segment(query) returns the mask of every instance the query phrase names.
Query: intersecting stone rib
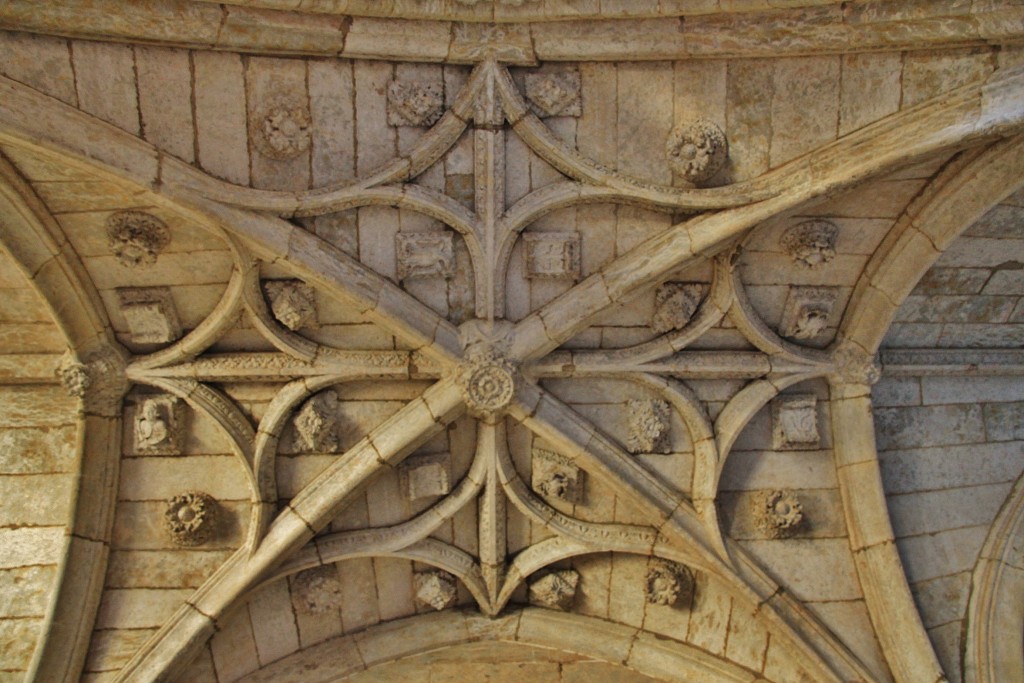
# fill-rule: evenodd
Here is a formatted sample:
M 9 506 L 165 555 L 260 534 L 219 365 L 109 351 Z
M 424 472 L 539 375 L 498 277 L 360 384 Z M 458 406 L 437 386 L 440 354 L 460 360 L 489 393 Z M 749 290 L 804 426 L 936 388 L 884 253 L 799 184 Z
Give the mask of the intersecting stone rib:
M 191 659 L 195 646 L 199 646 L 212 631 L 214 623 L 239 599 L 262 582 L 286 559 L 305 544 L 337 515 L 351 499 L 351 494 L 359 490 L 386 468 L 394 467 L 416 448 L 437 434 L 462 413 L 461 393 L 452 381 L 443 381 L 436 384 L 372 431 L 319 475 L 297 495 L 272 523 L 266 536 L 254 552 L 238 551 L 154 637 L 121 671 L 116 679 L 120 683 L 163 680 L 172 675 Z

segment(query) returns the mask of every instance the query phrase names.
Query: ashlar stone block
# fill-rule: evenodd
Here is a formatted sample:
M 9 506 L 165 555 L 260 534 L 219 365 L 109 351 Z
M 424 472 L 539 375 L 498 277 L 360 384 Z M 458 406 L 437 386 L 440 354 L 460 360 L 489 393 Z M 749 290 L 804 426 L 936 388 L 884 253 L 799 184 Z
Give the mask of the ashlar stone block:
M 556 499 L 575 504 L 582 503 L 584 499 L 584 483 L 585 473 L 569 459 L 557 453 L 543 449 L 535 448 L 533 452 L 531 488 L 543 497 Z
M 532 232 L 524 235 L 527 277 L 531 278 L 544 279 L 570 279 L 575 280 L 580 277 L 580 234 L 573 232 Z
M 121 312 L 129 328 L 133 342 L 143 344 L 166 343 L 173 342 L 181 336 L 181 327 L 169 287 L 151 287 L 149 288 L 119 288 L 117 292 Z
M 451 491 L 450 471 L 450 455 L 446 453 L 438 453 L 415 456 L 406 459 L 399 468 L 399 476 L 402 490 L 409 500 L 414 500 L 445 495 Z
M 784 395 L 772 401 L 773 449 L 777 451 L 796 450 L 810 450 L 820 448 L 820 436 L 817 418 L 817 398 L 814 394 Z
M 133 437 L 132 442 L 132 451 L 134 455 L 181 455 L 186 435 L 186 409 L 184 403 L 177 397 L 169 395 L 146 396 L 136 404 L 131 420 Z
M 454 277 L 456 271 L 454 241 L 454 235 L 449 231 L 442 232 L 424 232 L 398 233 L 395 237 L 397 268 L 398 280 L 438 277 L 449 279 Z
M 332 565 L 326 565 L 302 571 L 296 574 L 291 580 L 292 602 L 298 612 L 308 614 L 323 614 L 340 608 L 342 604 L 342 591 L 336 567 Z
M 792 339 L 813 339 L 822 334 L 828 326 L 837 297 L 837 289 L 829 287 L 791 287 L 785 306 L 779 328 L 779 335 Z

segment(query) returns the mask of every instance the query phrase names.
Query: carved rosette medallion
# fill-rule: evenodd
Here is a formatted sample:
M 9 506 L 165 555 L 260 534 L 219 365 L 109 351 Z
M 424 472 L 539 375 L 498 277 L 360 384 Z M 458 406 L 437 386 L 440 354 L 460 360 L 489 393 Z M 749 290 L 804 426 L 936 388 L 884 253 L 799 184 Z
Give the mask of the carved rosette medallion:
M 170 233 L 165 223 L 153 215 L 138 211 L 119 211 L 109 216 L 106 222 L 108 245 L 121 265 L 129 268 L 146 267 L 154 264 L 160 251 L 165 248 L 170 241 Z
M 789 492 L 775 490 L 770 492 L 761 500 L 756 512 L 757 523 L 762 532 L 773 538 L 782 538 L 790 536 L 798 530 L 804 519 L 801 503 L 795 495 Z
M 529 600 L 531 604 L 542 607 L 564 611 L 570 611 L 574 604 L 580 576 L 577 571 L 569 569 L 556 571 L 547 574 L 529 584 Z
M 672 130 L 666 144 L 666 150 L 670 165 L 674 171 L 687 180 L 693 183 L 706 181 L 716 174 L 725 164 L 728 154 L 728 143 L 724 132 L 714 123 L 705 119 L 699 119 L 689 124 L 678 126 Z
M 457 583 L 455 577 L 447 572 L 439 570 L 415 573 L 414 576 L 415 595 L 418 602 L 435 610 L 441 611 L 454 605 L 457 600 Z
M 794 262 L 809 268 L 817 268 L 833 260 L 836 254 L 836 240 L 839 228 L 835 224 L 824 220 L 809 220 L 792 227 L 785 231 L 780 239 L 780 244 L 784 251 L 791 257 Z
M 490 350 L 472 355 L 465 361 L 459 378 L 464 400 L 471 411 L 480 414 L 491 414 L 502 410 L 509 405 L 514 395 L 516 367 L 510 362 Z
M 650 562 L 646 576 L 645 589 L 647 603 L 669 606 L 679 603 L 690 604 L 694 591 L 694 579 L 690 570 L 683 565 L 658 558 L 654 558 Z
M 212 536 L 216 526 L 217 508 L 216 501 L 208 494 L 196 491 L 190 491 L 173 497 L 168 501 L 164 516 L 165 527 L 175 545 L 186 547 L 198 546 L 208 541 Z
M 311 117 L 306 107 L 296 102 L 274 102 L 253 116 L 250 128 L 251 141 L 256 150 L 266 157 L 277 160 L 288 160 L 300 155 L 311 146 Z

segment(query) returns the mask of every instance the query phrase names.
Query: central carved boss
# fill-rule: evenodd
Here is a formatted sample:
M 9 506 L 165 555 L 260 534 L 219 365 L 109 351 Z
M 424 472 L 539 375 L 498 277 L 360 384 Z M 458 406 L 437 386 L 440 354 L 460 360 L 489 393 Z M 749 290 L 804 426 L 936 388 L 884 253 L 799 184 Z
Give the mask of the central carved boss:
M 463 396 L 470 410 L 479 413 L 492 413 L 505 409 L 510 403 L 515 393 L 515 365 L 492 351 L 488 350 L 472 355 L 465 360 L 460 373 L 460 382 Z

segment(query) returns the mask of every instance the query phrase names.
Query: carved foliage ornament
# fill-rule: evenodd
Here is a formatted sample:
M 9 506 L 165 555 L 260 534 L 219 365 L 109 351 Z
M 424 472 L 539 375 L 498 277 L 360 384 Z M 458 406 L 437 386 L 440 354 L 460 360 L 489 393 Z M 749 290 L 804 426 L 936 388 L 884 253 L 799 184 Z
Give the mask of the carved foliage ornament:
M 817 268 L 833 260 L 836 254 L 836 240 L 838 233 L 838 227 L 833 223 L 823 220 L 809 220 L 787 229 L 780 238 L 780 244 L 786 253 L 797 263 L 809 268 Z
M 671 606 L 681 602 L 689 605 L 694 592 L 694 578 L 689 569 L 683 565 L 658 558 L 653 558 L 649 564 L 646 576 L 645 592 L 647 603 Z
M 159 252 L 167 246 L 170 240 L 170 233 L 165 223 L 153 215 L 138 211 L 120 211 L 110 215 L 106 221 L 108 245 L 121 265 L 131 268 L 151 266 L 156 262 Z
M 531 604 L 542 607 L 564 611 L 570 611 L 573 606 L 580 577 L 579 573 L 572 569 L 554 571 L 545 575 L 529 584 L 529 600 Z
M 175 455 L 181 453 L 185 437 L 185 408 L 183 402 L 175 396 L 162 395 L 144 398 L 135 408 L 133 420 L 133 450 L 136 455 Z
M 759 503 L 756 516 L 759 528 L 768 536 L 774 538 L 782 538 L 790 536 L 798 530 L 804 519 L 801 504 L 795 495 L 789 492 L 779 491 L 770 491 Z
M 669 404 L 662 400 L 633 399 L 628 401 L 629 421 L 630 432 L 627 445 L 631 453 L 669 453 L 671 445 L 670 438 L 671 412 Z
M 105 410 L 115 405 L 120 413 L 120 401 L 127 388 L 127 382 L 125 378 L 123 359 L 112 352 L 104 353 L 94 357 L 88 364 L 82 364 L 69 349 L 62 357 L 61 361 L 54 373 L 70 396 L 83 399 L 88 407 Z
M 429 127 L 438 121 L 442 115 L 444 103 L 442 86 L 438 83 L 406 82 L 394 80 L 387 85 L 387 114 L 388 124 L 392 126 L 406 126 Z
M 857 384 L 872 385 L 878 382 L 881 377 L 881 367 L 875 354 L 869 354 L 857 345 L 850 342 L 844 342 L 837 347 L 833 353 L 833 361 L 836 367 L 836 376 L 844 382 Z
M 792 339 L 812 339 L 819 336 L 827 329 L 837 297 L 837 289 L 830 287 L 791 287 L 785 306 L 779 331 L 780 335 Z
M 300 451 L 320 453 L 333 453 L 339 449 L 338 424 L 338 397 L 336 391 L 328 390 L 319 393 L 306 401 L 295 416 L 293 421 L 296 435 L 296 445 Z
M 165 527 L 174 543 L 180 546 L 190 547 L 200 545 L 210 540 L 216 528 L 217 516 L 217 503 L 209 494 L 197 491 L 190 491 L 173 497 L 168 501 L 164 516 Z
M 654 331 L 660 334 L 684 327 L 691 319 L 698 307 L 704 295 L 705 287 L 702 283 L 667 282 L 657 289 L 655 297 L 655 313 L 651 323 Z
M 569 459 L 557 453 L 539 448 L 533 448 L 531 487 L 535 492 L 546 498 L 559 500 L 575 504 L 583 502 L 584 494 L 584 473 Z
M 254 115 L 250 127 L 252 144 L 263 156 L 278 160 L 288 160 L 300 155 L 308 149 L 311 143 L 311 118 L 306 106 L 297 101 L 272 102 Z
M 420 603 L 439 611 L 443 610 L 454 605 L 457 600 L 457 583 L 455 577 L 447 572 L 439 570 L 423 572 L 414 574 L 414 581 L 416 600 Z
M 706 181 L 716 174 L 725 164 L 728 154 L 728 144 L 724 132 L 713 122 L 703 119 L 699 119 L 691 123 L 678 126 L 672 130 L 666 144 L 666 150 L 670 165 L 674 171 L 690 182 L 695 183 Z
M 559 71 L 546 73 L 528 73 L 525 77 L 526 94 L 531 106 L 531 110 L 540 117 L 566 116 L 577 117 L 582 116 L 581 87 L 580 75 L 578 71 Z
M 312 287 L 300 280 L 272 280 L 264 282 L 264 289 L 270 304 L 271 311 L 275 318 L 292 331 L 314 326 L 317 321 L 317 312 L 314 291 Z

